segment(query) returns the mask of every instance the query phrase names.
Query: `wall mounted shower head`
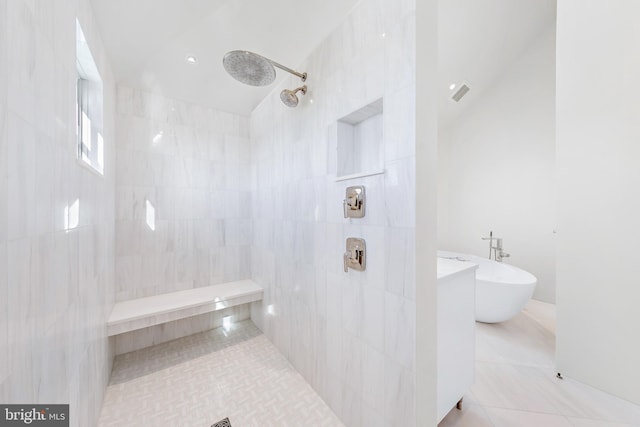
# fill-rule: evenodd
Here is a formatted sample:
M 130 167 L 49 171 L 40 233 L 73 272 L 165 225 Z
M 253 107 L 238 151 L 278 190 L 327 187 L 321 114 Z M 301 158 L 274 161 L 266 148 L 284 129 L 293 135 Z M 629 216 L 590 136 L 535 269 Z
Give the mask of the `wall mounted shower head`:
M 276 73 L 274 67 L 279 68 L 301 78 L 302 82 L 306 81 L 307 74 L 298 72 L 273 61 L 260 55 L 247 51 L 237 50 L 228 52 L 223 58 L 223 66 L 228 73 L 237 80 L 243 83 L 254 86 L 264 86 L 272 83 L 275 79 Z
M 306 94 L 307 88 L 306 84 L 304 86 L 296 88 L 295 90 L 291 90 L 285 89 L 281 91 L 280 97 L 282 101 L 286 106 L 291 107 L 297 107 L 299 100 L 297 96 L 297 92 L 301 91 L 303 95 Z

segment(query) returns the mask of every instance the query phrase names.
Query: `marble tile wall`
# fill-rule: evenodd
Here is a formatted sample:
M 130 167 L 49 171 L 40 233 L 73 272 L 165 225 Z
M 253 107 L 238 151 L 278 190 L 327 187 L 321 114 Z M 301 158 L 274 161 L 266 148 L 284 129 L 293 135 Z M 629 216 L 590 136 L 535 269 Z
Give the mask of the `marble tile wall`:
M 283 87 L 292 88 L 301 84 L 295 77 L 287 78 L 251 114 L 251 163 L 253 222 L 252 268 L 253 279 L 266 288 L 263 303 L 252 306 L 252 319 L 348 426 L 415 426 L 415 261 L 414 248 L 415 204 L 412 196 L 415 190 L 415 1 L 363 0 L 298 69 L 308 72 L 308 92 L 295 110 L 281 104 L 278 94 Z M 383 131 L 384 174 L 336 182 L 336 147 L 330 140 L 329 129 L 340 118 L 380 98 L 384 96 Z M 364 219 L 343 220 L 342 203 L 346 186 L 359 184 L 366 185 L 367 213 Z M 367 270 L 343 272 L 342 258 L 346 237 L 363 237 L 367 245 Z
M 115 86 L 89 0 L 57 1 L 0 0 L 0 403 L 70 403 L 71 426 L 90 426 L 97 421 L 113 358 L 109 351 L 105 324 L 114 300 L 114 256 L 115 136 L 113 122 L 115 110 Z M 76 17 L 80 21 L 104 83 L 105 121 L 105 174 L 100 176 L 76 162 Z M 65 231 L 64 211 L 78 199 L 80 208 L 78 227 Z
M 247 117 L 184 103 L 160 95 L 120 86 L 117 91 L 116 242 L 116 297 L 118 301 L 250 278 L 251 221 L 249 124 Z M 152 228 L 147 219 L 147 200 L 153 207 L 155 217 Z

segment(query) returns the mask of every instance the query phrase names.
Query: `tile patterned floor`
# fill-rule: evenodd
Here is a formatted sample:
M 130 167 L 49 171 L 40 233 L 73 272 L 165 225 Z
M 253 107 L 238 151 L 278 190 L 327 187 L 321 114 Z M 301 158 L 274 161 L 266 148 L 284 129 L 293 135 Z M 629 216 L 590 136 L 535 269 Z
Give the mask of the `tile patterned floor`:
M 555 378 L 554 364 L 555 344 L 555 309 L 553 305 L 532 301 L 522 313 L 510 321 L 493 325 L 477 323 L 476 384 L 465 397 L 463 411 L 452 410 L 438 427 L 608 427 L 640 426 L 640 407 L 570 379 L 559 380 Z
M 233 427 L 299 427 L 303 426 L 344 427 L 334 414 L 299 374 L 258 329 L 249 320 L 236 324 L 229 332 L 219 328 L 116 357 L 110 383 L 106 391 L 99 427 L 137 427 L 141 426 L 168 427 L 208 427 L 228 416 Z
M 116 357 L 110 385 L 107 390 L 99 426 L 207 427 L 228 416 L 233 427 L 334 427 L 344 427 L 322 400 L 259 330 L 249 320 L 236 324 L 229 332 L 220 328 Z M 477 323 L 476 384 L 465 397 L 463 411 L 453 410 L 438 427 L 618 427 L 640 426 L 640 407 L 570 379 L 558 380 L 554 377 L 555 323 L 553 306 L 532 301 L 520 315 L 508 322 L 492 325 Z

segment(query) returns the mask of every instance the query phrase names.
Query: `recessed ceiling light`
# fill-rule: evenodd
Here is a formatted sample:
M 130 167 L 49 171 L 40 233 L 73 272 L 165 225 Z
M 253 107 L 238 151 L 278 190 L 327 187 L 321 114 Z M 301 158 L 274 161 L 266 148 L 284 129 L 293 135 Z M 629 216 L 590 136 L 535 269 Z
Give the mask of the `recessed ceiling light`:
M 192 55 L 188 55 L 186 58 L 186 61 L 191 64 L 195 64 L 197 63 L 197 59 L 196 57 Z
M 451 85 L 450 83 L 449 89 L 451 90 L 455 89 L 456 85 L 457 84 L 453 83 Z

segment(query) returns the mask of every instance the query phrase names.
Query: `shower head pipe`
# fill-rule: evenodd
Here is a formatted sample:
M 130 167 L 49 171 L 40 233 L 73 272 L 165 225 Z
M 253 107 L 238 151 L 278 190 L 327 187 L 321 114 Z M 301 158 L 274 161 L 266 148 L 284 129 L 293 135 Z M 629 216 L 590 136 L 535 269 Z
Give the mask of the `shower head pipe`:
M 267 58 L 264 58 L 268 61 L 274 66 L 289 73 L 301 78 L 302 82 L 305 82 L 307 77 L 307 73 L 306 72 L 300 73 L 287 67 L 273 61 Z

